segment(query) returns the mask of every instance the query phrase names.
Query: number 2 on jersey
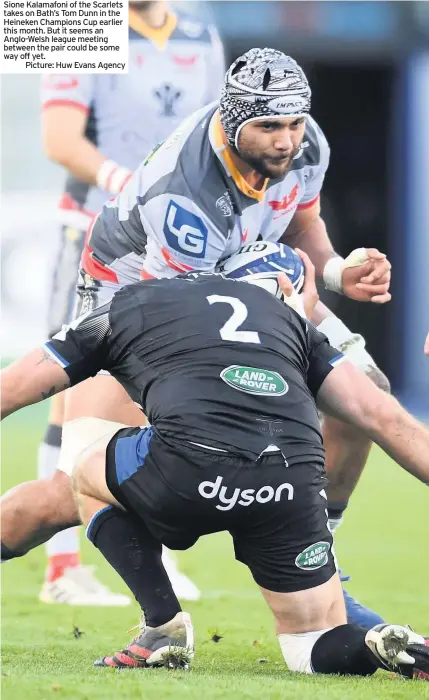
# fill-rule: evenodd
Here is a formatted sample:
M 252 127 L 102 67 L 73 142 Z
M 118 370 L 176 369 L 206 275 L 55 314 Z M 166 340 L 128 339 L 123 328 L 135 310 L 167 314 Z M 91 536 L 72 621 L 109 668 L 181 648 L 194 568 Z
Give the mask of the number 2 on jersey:
M 238 330 L 239 326 L 244 323 L 248 315 L 248 310 L 245 304 L 237 298 L 228 296 L 218 295 L 211 295 L 206 297 L 210 305 L 217 303 L 222 303 L 229 304 L 233 309 L 233 313 L 219 331 L 221 338 L 226 341 L 240 342 L 244 342 L 260 344 L 259 334 L 254 331 L 246 331 Z

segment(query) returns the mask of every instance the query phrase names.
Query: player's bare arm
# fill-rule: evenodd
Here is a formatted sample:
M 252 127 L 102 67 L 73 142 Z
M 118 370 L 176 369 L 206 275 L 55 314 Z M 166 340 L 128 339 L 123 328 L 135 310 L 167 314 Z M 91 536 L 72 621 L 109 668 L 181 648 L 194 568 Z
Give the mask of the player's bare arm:
M 42 124 L 44 148 L 48 158 L 65 167 L 72 175 L 90 184 L 97 184 L 97 172 L 106 158 L 85 136 L 85 130 L 87 122 L 87 114 L 81 109 L 71 105 L 52 106 L 42 111 Z
M 316 202 L 308 208 L 296 211 L 285 232 L 282 237 L 281 241 L 294 248 L 300 248 L 305 251 L 312 261 L 315 267 L 316 275 L 319 278 L 323 278 L 323 271 L 326 264 L 329 260 L 337 255 L 331 242 L 324 222 L 320 215 L 321 211 L 320 201 L 319 197 Z
M 87 124 L 87 113 L 79 107 L 71 105 L 51 105 L 42 111 L 42 128 L 45 153 L 52 160 L 63 166 L 75 177 L 91 185 L 97 185 L 111 194 L 118 194 L 131 176 L 131 171 L 106 158 L 98 149 L 85 135 Z
M 372 381 L 348 362 L 344 362 L 333 369 L 323 383 L 317 395 L 317 404 L 326 413 L 359 427 L 401 466 L 422 482 L 429 485 L 429 431 L 400 405 L 395 398 L 379 389 Z
M 19 360 L 13 363 L 1 372 L 1 419 L 25 406 L 42 401 L 70 387 L 70 381 L 65 371 L 49 354 L 44 348 L 39 348 L 32 351 Z
M 384 303 L 392 299 L 389 290 L 391 265 L 384 254 L 374 248 L 360 249 L 353 251 L 345 261 L 337 255 L 330 241 L 326 226 L 320 214 L 320 202 L 318 199 L 311 207 L 296 211 L 281 240 L 292 247 L 299 247 L 307 253 L 315 266 L 317 277 L 324 280 L 327 287 L 344 294 L 358 301 L 370 301 L 374 303 Z

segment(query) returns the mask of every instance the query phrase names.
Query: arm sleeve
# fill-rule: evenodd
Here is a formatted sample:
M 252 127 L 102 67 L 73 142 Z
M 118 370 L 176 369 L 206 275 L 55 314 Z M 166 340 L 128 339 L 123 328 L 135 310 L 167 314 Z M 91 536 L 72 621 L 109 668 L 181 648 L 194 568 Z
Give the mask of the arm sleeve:
M 333 368 L 345 360 L 345 356 L 338 350 L 330 345 L 326 336 L 321 333 L 309 322 L 307 328 L 308 356 L 307 384 L 315 399 L 319 389 L 326 378 Z
M 95 376 L 100 369 L 108 369 L 108 356 L 107 341 L 111 332 L 109 316 L 111 302 L 80 317 L 67 326 L 63 326 L 62 330 L 51 339 L 45 343 L 44 348 L 49 355 L 63 368 L 69 377 L 72 386 L 90 377 Z
M 77 75 L 70 74 L 64 75 L 58 75 L 48 74 L 42 78 L 41 91 L 41 96 L 42 110 L 51 106 L 69 106 L 88 113 L 92 102 L 95 88 L 95 76 L 90 74 L 84 75 L 81 74 Z
M 321 129 L 316 124 L 315 126 L 316 132 L 320 150 L 320 159 L 319 164 L 315 167 L 311 168 L 311 172 L 306 182 L 304 194 L 298 206 L 298 210 L 308 208 L 316 202 L 320 195 L 326 172 L 329 165 L 330 155 L 330 149 L 326 138 Z
M 219 101 L 222 87 L 223 85 L 226 71 L 224 49 L 219 33 L 214 25 L 210 25 L 208 29 L 211 39 L 211 45 L 207 57 L 206 65 L 207 69 L 207 90 L 205 102 L 208 104 L 214 101 Z

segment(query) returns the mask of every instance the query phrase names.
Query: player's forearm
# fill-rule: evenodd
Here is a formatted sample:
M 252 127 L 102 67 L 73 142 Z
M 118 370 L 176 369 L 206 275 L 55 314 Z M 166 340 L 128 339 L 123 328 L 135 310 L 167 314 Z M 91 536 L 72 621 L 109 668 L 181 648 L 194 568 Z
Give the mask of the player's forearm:
M 418 421 L 404 410 L 397 400 L 380 389 L 365 375 L 348 362 L 344 362 L 335 367 L 327 376 L 319 390 L 317 397 L 317 403 L 320 409 L 330 415 L 358 427 L 384 450 L 402 467 L 422 482 L 429 484 L 429 431 Z
M 24 357 L 5 368 L 1 373 L 1 419 L 26 406 L 36 403 L 64 390 L 70 386 L 70 381 L 66 372 L 41 348 L 29 353 Z
M 421 481 L 429 485 L 429 431 L 417 420 L 401 407 L 399 403 L 391 396 L 384 394 L 383 400 L 379 402 L 377 409 L 371 416 L 366 431 L 379 446 L 396 461 L 399 465 Z
M 93 185 L 97 183 L 97 174 L 102 163 L 107 159 L 95 146 L 83 136 L 77 136 L 71 139 L 64 138 L 45 144 L 46 155 L 52 160 L 63 166 L 74 176 L 78 179 Z
M 326 226 L 322 218 L 318 215 L 301 230 L 296 230 L 289 233 L 286 231 L 282 238 L 282 242 L 294 248 L 298 248 L 302 250 L 307 254 L 314 265 L 317 278 L 323 278 L 323 270 L 328 260 L 337 255 L 332 245 L 327 232 Z

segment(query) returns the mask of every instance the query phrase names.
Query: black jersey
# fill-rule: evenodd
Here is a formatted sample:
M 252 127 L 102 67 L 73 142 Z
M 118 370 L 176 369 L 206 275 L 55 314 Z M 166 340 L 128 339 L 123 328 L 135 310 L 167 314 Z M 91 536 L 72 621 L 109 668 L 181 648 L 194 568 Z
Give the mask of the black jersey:
M 285 304 L 261 288 L 215 274 L 201 273 L 165 280 L 150 280 L 127 286 L 115 294 L 110 303 L 78 319 L 44 346 L 64 368 L 74 385 L 103 369 L 107 370 L 121 383 L 133 400 L 139 403 L 149 420 L 160 435 L 237 453 L 256 459 L 265 451 L 280 449 L 289 463 L 305 460 L 310 456 L 324 457 L 319 421 L 314 398 L 320 386 L 333 367 L 344 356 L 330 346 L 326 338 Z

